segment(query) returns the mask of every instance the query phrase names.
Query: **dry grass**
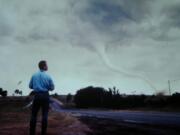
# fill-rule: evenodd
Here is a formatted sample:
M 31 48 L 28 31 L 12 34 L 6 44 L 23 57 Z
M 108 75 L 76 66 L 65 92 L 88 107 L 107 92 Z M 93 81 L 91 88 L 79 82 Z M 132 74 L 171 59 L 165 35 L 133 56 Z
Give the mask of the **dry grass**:
M 0 135 L 28 135 L 29 127 L 30 114 L 30 110 L 22 110 L 20 105 L 16 105 L 14 102 L 13 104 L 9 104 L 6 106 L 1 107 L 0 114 Z M 48 135 L 85 135 L 87 131 L 88 133 L 90 130 L 87 126 L 82 123 L 76 118 L 66 113 L 58 113 L 50 111 L 49 113 L 48 124 Z M 40 113 L 39 111 L 39 116 L 37 122 L 37 134 L 40 135 L 41 121 Z

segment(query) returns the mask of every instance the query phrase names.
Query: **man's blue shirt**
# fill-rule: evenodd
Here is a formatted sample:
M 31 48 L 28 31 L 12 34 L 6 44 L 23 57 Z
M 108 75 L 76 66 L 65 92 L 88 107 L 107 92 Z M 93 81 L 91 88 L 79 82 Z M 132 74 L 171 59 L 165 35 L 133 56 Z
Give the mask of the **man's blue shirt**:
M 32 77 L 29 84 L 29 88 L 32 89 L 37 92 L 42 92 L 43 90 L 43 92 L 51 90 L 54 90 L 54 84 L 52 79 L 48 74 L 47 75 L 45 71 L 40 71 L 36 73 L 32 76 Z

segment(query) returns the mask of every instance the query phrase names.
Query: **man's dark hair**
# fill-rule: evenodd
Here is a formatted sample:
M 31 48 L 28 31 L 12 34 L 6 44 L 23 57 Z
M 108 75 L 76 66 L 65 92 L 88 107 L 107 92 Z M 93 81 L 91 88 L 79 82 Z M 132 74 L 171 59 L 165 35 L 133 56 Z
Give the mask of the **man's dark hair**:
M 45 60 L 41 60 L 38 65 L 40 70 L 44 70 L 47 65 L 46 61 Z

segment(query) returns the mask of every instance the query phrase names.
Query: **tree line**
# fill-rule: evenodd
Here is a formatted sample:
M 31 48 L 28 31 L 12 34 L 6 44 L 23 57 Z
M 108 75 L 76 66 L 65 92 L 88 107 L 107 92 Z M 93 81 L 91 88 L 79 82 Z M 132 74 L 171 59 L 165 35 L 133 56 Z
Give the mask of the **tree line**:
M 164 94 L 150 95 L 128 95 L 120 94 L 118 89 L 116 87 L 110 88 L 107 90 L 101 87 L 97 87 L 89 86 L 90 87 L 83 88 L 77 91 L 74 98 L 74 101 L 76 105 L 76 107 L 83 108 L 105 108 L 118 109 L 122 109 L 148 107 L 156 108 L 171 107 L 177 108 L 178 106 L 180 109 L 180 93 L 175 93 L 170 96 L 162 95 Z
M 6 97 L 7 95 L 7 90 L 3 90 L 3 88 L 0 88 L 0 94 L 2 97 Z
M 3 88 L 0 88 L 0 96 L 5 97 L 8 95 L 8 91 L 7 90 L 3 90 Z M 22 96 L 23 95 L 23 91 L 18 89 L 15 89 L 13 95 L 18 95 Z

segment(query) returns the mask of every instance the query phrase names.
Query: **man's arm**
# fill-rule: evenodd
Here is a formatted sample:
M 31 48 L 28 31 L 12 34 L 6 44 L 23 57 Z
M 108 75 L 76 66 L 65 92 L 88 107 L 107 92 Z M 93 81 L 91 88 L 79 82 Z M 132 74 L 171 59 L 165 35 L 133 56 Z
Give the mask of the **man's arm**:
M 33 89 L 33 77 L 31 77 L 31 79 L 29 83 L 29 88 L 32 89 Z
M 51 77 L 49 77 L 49 86 L 48 90 L 50 90 L 51 91 L 55 89 L 54 83 Z

